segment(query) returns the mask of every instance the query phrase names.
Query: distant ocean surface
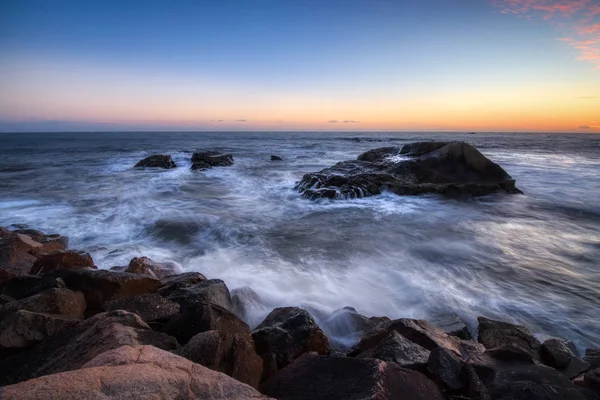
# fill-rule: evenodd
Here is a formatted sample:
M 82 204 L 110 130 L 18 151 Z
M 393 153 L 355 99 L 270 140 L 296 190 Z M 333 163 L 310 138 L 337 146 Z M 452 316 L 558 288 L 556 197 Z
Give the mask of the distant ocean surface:
M 248 285 L 261 295 L 267 307 L 254 309 L 251 323 L 258 323 L 273 307 L 291 305 L 324 312 L 351 305 L 367 316 L 429 318 L 440 313 L 455 312 L 475 328 L 478 314 L 524 324 L 543 339 L 551 336 L 571 340 L 580 348 L 600 346 L 600 135 L 399 133 L 146 133 L 62 133 L 0 134 L 0 225 L 25 224 L 37 229 L 69 235 L 71 247 L 90 252 L 100 268 L 127 264 L 132 257 L 144 255 L 158 261 L 174 261 L 185 271 L 200 271 L 210 278 L 222 278 L 230 289 Z M 389 194 L 363 199 L 315 202 L 301 198 L 293 186 L 305 173 L 317 171 L 376 147 L 393 146 L 421 140 L 463 140 L 469 142 L 511 174 L 525 195 L 495 195 L 466 201 L 435 196 L 403 197 Z M 210 148 L 234 154 L 234 166 L 201 171 L 189 171 L 191 152 Z M 134 163 L 153 153 L 170 153 L 179 167 L 173 170 L 134 170 Z M 282 156 L 283 162 L 270 162 L 270 155 Z

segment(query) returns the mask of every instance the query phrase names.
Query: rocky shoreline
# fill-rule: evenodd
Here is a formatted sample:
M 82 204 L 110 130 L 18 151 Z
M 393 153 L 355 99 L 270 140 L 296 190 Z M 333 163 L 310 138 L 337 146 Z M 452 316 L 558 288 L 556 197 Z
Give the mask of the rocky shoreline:
M 135 257 L 128 265 L 99 270 L 89 253 L 68 249 L 68 238 L 24 228 L 0 228 L 0 399 L 145 399 L 250 399 L 255 398 L 306 399 L 600 399 L 600 349 L 587 349 L 582 358 L 568 342 L 553 338 L 542 343 L 525 327 L 479 317 L 476 338 L 457 321 L 446 324 L 405 318 L 392 320 L 386 317 L 365 317 L 349 306 L 317 318 L 308 310 L 297 307 L 276 308 L 253 330 L 245 320 L 248 305 L 262 301 L 250 287 L 230 291 L 224 282 L 196 272 L 183 273 L 174 265 L 155 262 L 145 257 Z M 334 328 L 355 334 L 357 342 L 349 349 L 330 339 L 316 321 L 330 319 Z

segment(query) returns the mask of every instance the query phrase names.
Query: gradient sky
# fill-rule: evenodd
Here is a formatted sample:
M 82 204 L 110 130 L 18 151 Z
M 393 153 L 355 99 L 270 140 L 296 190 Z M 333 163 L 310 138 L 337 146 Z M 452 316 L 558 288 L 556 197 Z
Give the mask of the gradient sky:
M 104 1 L 0 0 L 0 131 L 61 130 L 274 130 L 545 131 L 600 132 L 600 0 L 304 0 Z

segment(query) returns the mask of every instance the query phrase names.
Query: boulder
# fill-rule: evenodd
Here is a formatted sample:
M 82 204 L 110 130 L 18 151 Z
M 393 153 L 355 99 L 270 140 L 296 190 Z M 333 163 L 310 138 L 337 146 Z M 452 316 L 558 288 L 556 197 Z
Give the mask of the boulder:
M 283 159 L 279 156 L 275 155 L 271 155 L 271 161 L 283 161 Z
M 256 353 L 254 346 L 254 341 L 249 333 L 227 333 L 214 330 L 197 334 L 192 337 L 186 345 L 175 353 L 197 363 L 216 371 L 222 372 L 236 379 L 253 387 L 258 388 L 263 372 L 263 360 Z
M 461 340 L 459 344 L 461 352 L 461 357 L 464 361 L 470 358 L 470 357 L 483 354 L 486 350 L 485 346 L 475 341 L 471 340 Z
M 431 352 L 427 362 L 427 366 L 432 375 L 441 386 L 447 389 L 456 391 L 465 388 L 468 383 L 463 377 L 462 371 L 463 369 L 463 363 L 457 355 L 451 351 L 441 347 L 439 347 L 431 351 Z
M 4 285 L 16 276 L 14 271 L 10 271 L 0 266 L 0 286 Z
M 37 345 L 0 361 L 0 385 L 12 384 L 37 377 L 81 368 L 87 362 L 106 351 L 126 345 L 150 345 L 167 350 L 175 350 L 179 345 L 174 338 L 164 334 L 152 331 L 137 315 L 120 310 L 107 313 L 97 314 L 89 319 L 81 322 L 71 329 L 62 332 L 49 337 Z
M 506 344 L 490 349 L 486 350 L 484 354 L 496 360 L 513 363 L 534 364 L 538 362 L 531 353 L 525 349 L 519 346 L 512 344 Z
M 30 270 L 30 274 L 35 275 L 44 275 L 59 270 L 97 269 L 92 258 L 88 253 L 72 250 L 59 250 L 53 253 L 41 254 L 37 259 Z
M 158 263 L 147 257 L 135 257 L 130 262 L 128 266 L 124 271 L 125 272 L 150 276 L 158 279 L 162 279 L 168 276 L 175 275 L 180 272 L 179 268 L 173 263 Z
M 85 298 L 81 292 L 75 292 L 68 289 L 60 288 L 53 288 L 29 297 L 0 305 L 0 321 L 17 311 L 22 310 L 38 313 L 55 314 L 82 319 L 86 306 Z
M 143 321 L 148 322 L 167 320 L 179 314 L 180 308 L 180 304 L 167 299 L 160 295 L 155 293 L 147 293 L 142 295 L 127 297 L 121 297 L 104 303 L 104 307 L 106 311 L 123 310 L 134 313 L 141 317 Z
M 68 316 L 38 313 L 20 310 L 5 318 L 0 324 L 0 348 L 5 349 L 11 349 L 29 347 L 40 342 L 46 338 L 54 335 L 71 328 L 79 323 L 82 319 Z
M 174 292 L 179 289 L 187 288 L 194 285 L 200 282 L 208 280 L 203 274 L 195 272 L 188 272 L 186 273 L 169 276 L 161 279 L 161 285 L 158 290 L 157 293 L 165 297 L 167 297 Z
M 191 170 L 204 170 L 212 168 L 212 166 L 208 163 L 203 161 L 200 161 L 192 163 L 191 168 Z
M 410 341 L 395 331 L 392 331 L 375 346 L 359 354 L 356 358 L 371 358 L 378 359 L 383 361 L 392 362 L 404 367 L 414 369 L 420 369 L 427 364 L 430 355 L 430 351 L 417 344 Z
M 466 393 L 468 397 L 472 400 L 492 400 L 484 384 L 482 383 L 474 369 L 471 365 L 465 364 L 463 367 L 463 379 L 465 379 L 467 383 L 467 388 Z
M 22 275 L 20 276 L 16 276 L 0 287 L 0 293 L 8 296 L 14 299 L 21 299 L 32 296 L 48 289 L 55 288 L 66 288 L 64 281 L 62 279 L 48 276 L 42 276 Z
M 509 323 L 490 319 L 483 317 L 478 317 L 478 341 L 484 345 L 488 349 L 494 348 L 504 345 L 514 345 L 522 348 L 531 354 L 535 359 L 539 359 L 538 352 L 541 344 L 528 329 L 522 326 Z
M 176 168 L 176 165 L 172 159 L 171 155 L 155 154 L 157 155 L 152 155 L 145 158 L 137 163 L 134 167 L 149 168 L 158 168 L 169 169 Z
M 373 359 L 359 359 L 327 356 L 305 355 L 294 362 L 263 384 L 262 392 L 268 395 L 279 399 L 294 400 L 360 400 L 364 399 L 391 400 L 440 400 L 444 398 L 437 386 L 424 375 L 416 371 L 405 369 L 395 364 Z
M 370 318 L 360 314 L 352 307 L 344 307 L 333 311 L 328 317 L 320 319 L 322 322 L 322 329 L 328 337 L 332 348 L 344 352 L 348 352 L 350 346 L 358 341 L 364 333 L 372 329 L 381 322 L 379 318 L 375 317 Z
M 345 161 L 315 173 L 306 174 L 295 187 L 306 198 L 314 199 L 323 198 L 347 198 L 366 197 L 380 194 L 385 189 L 399 195 L 417 195 L 427 193 L 434 193 L 449 196 L 466 195 L 479 196 L 497 192 L 522 193 L 515 186 L 515 182 L 507 172 L 484 156 L 475 148 L 464 142 L 420 142 L 397 147 L 387 147 L 375 149 L 362 154 L 354 161 Z
M 181 344 L 185 344 L 194 336 L 200 333 L 212 330 L 216 330 L 222 333 L 228 333 L 233 334 L 237 333 L 246 334 L 251 333 L 248 325 L 242 321 L 231 312 L 223 308 L 213 304 L 207 303 L 194 303 L 182 308 L 181 313 L 174 317 L 163 327 L 161 331 L 175 337 Z
M 438 314 L 430 321 L 432 325 L 436 326 L 449 335 L 457 337 L 464 340 L 468 340 L 473 339 L 466 325 L 462 319 L 456 314 L 452 313 L 445 313 L 443 314 Z
M 584 383 L 585 387 L 586 387 L 599 394 L 600 394 L 600 368 L 597 368 L 593 370 L 588 372 L 584 375 Z
M 188 287 L 174 290 L 166 296 L 168 298 L 178 303 L 183 307 L 196 303 L 210 303 L 224 308 L 230 311 L 234 311 L 234 308 L 229 291 L 225 283 L 219 279 L 212 279 L 210 280 L 201 281 Z
M 351 356 L 355 356 L 375 346 L 392 331 L 396 331 L 407 339 L 429 350 L 432 350 L 438 347 L 444 347 L 460 356 L 461 354 L 460 340 L 453 336 L 447 334 L 438 328 L 423 320 L 407 319 L 398 319 L 379 324 L 375 328 L 364 335 L 358 344 L 354 346 L 349 354 Z
M 600 349 L 588 348 L 585 352 L 584 361 L 585 361 L 591 365 L 589 366 L 593 369 L 600 368 Z
M 35 261 L 37 259 L 36 254 L 40 253 L 43 249 L 43 245 L 40 243 L 35 241 L 27 235 L 15 233 L 9 233 L 0 239 L 0 267 L 8 271 L 19 273 L 28 271 Z
M 302 309 L 294 307 L 275 308 L 252 333 L 258 355 L 274 353 L 279 368 L 283 368 L 301 355 L 307 352 L 315 352 L 319 354 L 329 354 L 329 344 L 328 339 L 309 313 Z
M 254 290 L 247 286 L 243 287 L 237 288 L 231 291 L 231 299 L 234 313 L 242 319 L 246 320 L 248 316 L 248 310 L 252 308 L 264 306 L 264 303 L 261 297 Z
M 540 358 L 543 363 L 560 371 L 565 374 L 568 378 L 572 379 L 591 368 L 590 364 L 579 358 L 571 351 L 566 343 L 557 339 L 548 339 L 540 346 Z
M 97 400 L 152 399 L 159 400 L 202 399 L 229 400 L 268 399 L 253 388 L 223 374 L 194 363 L 181 357 L 151 346 L 123 346 L 99 355 L 85 364 L 82 369 L 44 376 L 14 385 L 0 388 L 0 398 L 8 400 L 71 400 L 75 398 Z
M 192 170 L 197 169 L 205 169 L 207 165 L 211 167 L 224 166 L 231 166 L 233 163 L 233 158 L 231 154 L 224 154 L 217 151 L 206 151 L 202 152 L 194 152 L 191 159 L 192 163 Z

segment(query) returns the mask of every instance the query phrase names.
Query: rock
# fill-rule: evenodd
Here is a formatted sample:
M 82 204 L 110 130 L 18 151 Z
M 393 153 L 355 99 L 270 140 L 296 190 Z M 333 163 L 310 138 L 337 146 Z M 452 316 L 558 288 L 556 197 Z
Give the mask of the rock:
M 0 305 L 2 305 L 10 302 L 16 300 L 9 296 L 2 294 L 0 294 Z
M 192 163 L 191 170 L 200 169 L 205 169 L 207 165 L 211 167 L 224 166 L 231 166 L 233 163 L 233 158 L 231 154 L 223 154 L 217 151 L 206 151 L 202 152 L 194 152 L 191 159 Z
M 86 303 L 82 292 L 75 292 L 68 289 L 56 288 L 54 289 L 49 289 L 36 295 L 19 300 L 13 301 L 0 306 L 0 321 L 19 310 L 23 310 L 37 313 L 56 314 L 65 316 L 69 316 L 81 319 L 86 308 Z
M 439 382 L 445 388 L 456 391 L 461 389 L 467 386 L 467 382 L 463 380 L 462 369 L 463 371 L 463 363 L 457 355 L 451 351 L 441 347 L 439 347 L 431 351 L 431 352 L 427 362 L 427 367 L 437 382 Z
M 467 394 L 471 400 L 492 400 L 486 388 L 481 381 L 477 375 L 474 369 L 471 365 L 465 364 L 463 368 L 462 374 L 467 383 Z
M 430 351 L 417 344 L 410 341 L 395 331 L 392 331 L 375 346 L 359 354 L 356 358 L 372 358 L 395 363 L 407 368 L 419 369 L 426 365 L 430 354 Z
M 37 345 L 0 361 L 0 385 L 12 384 L 44 375 L 78 369 L 95 357 L 109 350 L 126 345 L 136 345 L 147 344 L 167 350 L 175 350 L 179 345 L 174 338 L 164 334 L 152 331 L 137 315 L 120 310 L 107 313 L 101 313 L 79 323 L 73 328 L 51 336 Z
M 540 358 L 543 363 L 562 372 L 571 379 L 576 377 L 583 372 L 587 371 L 591 367 L 590 364 L 579 358 L 570 350 L 566 343 L 557 339 L 549 339 L 542 344 L 540 350 Z
M 432 325 L 436 326 L 449 335 L 457 337 L 464 340 L 468 340 L 473 339 L 466 325 L 462 319 L 456 314 L 452 313 L 446 313 L 442 314 L 436 315 L 432 321 L 430 321 Z
M 319 354 L 329 354 L 329 344 L 328 339 L 309 313 L 302 309 L 294 307 L 275 308 L 252 333 L 258 355 L 269 353 L 274 353 L 279 368 L 283 368 L 304 353 L 313 351 Z
M 263 393 L 279 399 L 294 400 L 360 400 L 364 399 L 391 400 L 399 399 L 406 400 L 440 400 L 444 398 L 435 384 L 419 372 L 403 368 L 395 364 L 372 359 L 359 359 L 336 357 L 305 355 L 297 360 L 270 379 L 262 386 Z
M 170 276 L 166 277 L 161 280 L 161 285 L 158 290 L 157 293 L 165 297 L 167 297 L 171 294 L 177 290 L 189 287 L 194 285 L 200 282 L 208 280 L 203 274 L 195 272 L 188 272 L 182 274 Z
M 461 340 L 459 345 L 461 352 L 461 359 L 466 360 L 474 356 L 483 354 L 486 350 L 485 346 L 477 342 L 470 340 Z
M 448 335 L 438 328 L 423 320 L 407 319 L 399 319 L 379 324 L 371 331 L 366 333 L 360 341 L 352 350 L 348 356 L 355 356 L 375 346 L 386 336 L 391 332 L 395 331 L 409 340 L 429 350 L 432 350 L 438 347 L 444 347 L 458 355 L 461 356 L 460 340 L 453 336 Z
M 0 239 L 0 267 L 11 272 L 27 272 L 37 258 L 36 255 L 43 250 L 43 245 L 40 243 L 35 241 L 27 235 L 15 233 L 10 233 Z
M 194 363 L 184 358 L 150 346 L 123 346 L 99 355 L 88 362 L 79 370 L 59 373 L 42 377 L 6 387 L 0 389 L 0 398 L 8 400 L 70 400 L 74 398 L 96 400 L 153 399 L 158 400 L 203 399 L 228 400 L 267 399 L 254 389 L 223 374 Z
M 147 293 L 138 296 L 124 297 L 118 298 L 104 303 L 104 307 L 106 311 L 123 310 L 134 313 L 141 317 L 146 322 L 150 322 L 166 320 L 175 316 L 180 313 L 180 304 L 167 299 L 160 295 L 155 293 Z
M 366 197 L 380 194 L 385 189 L 399 195 L 417 195 L 427 193 L 435 193 L 449 196 L 464 195 L 479 196 L 497 192 L 522 193 L 515 186 L 515 181 L 498 165 L 488 159 L 472 146 L 464 142 L 421 142 L 404 145 L 401 149 L 397 147 L 385 147 L 372 150 L 360 155 L 356 161 L 345 161 L 315 173 L 305 174 L 296 187 L 306 198 L 314 199 L 321 198 L 347 198 Z
M 597 368 L 593 370 L 588 372 L 584 375 L 584 386 L 594 391 L 599 394 L 600 394 L 600 368 Z
M 348 352 L 350 346 L 358 341 L 365 332 L 374 328 L 380 321 L 376 318 L 369 318 L 360 314 L 352 307 L 344 307 L 334 311 L 327 318 L 319 319 L 323 322 L 321 327 L 329 339 L 331 347 L 343 352 Z
M 78 324 L 82 320 L 78 318 L 60 315 L 36 313 L 23 310 L 20 310 L 5 318 L 0 324 L 0 348 L 5 349 L 20 348 L 29 347 L 40 342 L 46 338 L 71 328 Z
M 243 287 L 237 288 L 231 291 L 231 299 L 234 313 L 242 319 L 246 320 L 248 316 L 248 309 L 264 306 L 264 303 L 261 297 L 254 290 L 247 286 Z
M 263 372 L 263 359 L 257 355 L 254 346 L 254 341 L 249 333 L 227 333 L 213 330 L 194 335 L 184 347 L 177 351 L 177 354 L 197 363 L 216 371 L 222 372 L 236 379 L 253 387 L 258 388 Z
M 283 159 L 279 156 L 275 155 L 271 155 L 271 161 L 283 161 Z
M 261 383 L 267 380 L 276 374 L 278 370 L 277 363 L 276 355 L 273 353 L 267 353 L 260 356 L 263 361 L 263 374 L 261 379 Z
M 529 352 L 535 359 L 539 359 L 538 352 L 541 344 L 526 327 L 521 326 L 482 317 L 478 317 L 478 341 L 484 345 L 488 349 L 494 348 L 504 345 L 512 345 L 520 347 Z
M 212 166 L 211 165 L 207 163 L 202 161 L 200 161 L 192 163 L 191 168 L 191 170 L 204 170 L 212 168 Z
M 484 354 L 489 356 L 497 360 L 508 362 L 516 363 L 531 364 L 536 364 L 536 360 L 532 354 L 525 349 L 519 346 L 512 344 L 506 344 L 490 349 L 486 350 Z
M 16 299 L 21 299 L 32 296 L 48 289 L 55 288 L 66 288 L 65 282 L 61 279 L 48 276 L 38 276 L 25 275 L 21 276 L 16 276 L 0 287 L 0 293 Z
M 95 271 L 85 270 L 72 271 L 64 270 L 59 270 L 50 275 L 62 278 L 68 288 L 83 292 L 87 303 L 86 315 L 91 315 L 103 311 L 105 302 L 122 297 L 128 297 L 148 293 L 155 293 L 162 282 L 149 276 L 100 270 Z
M 600 368 L 600 349 L 587 348 L 585 352 L 584 361 L 585 361 L 590 364 L 591 368 L 593 369 Z
M 147 157 L 140 161 L 135 165 L 136 169 L 138 167 L 148 168 L 149 167 L 154 168 L 158 168 L 169 169 L 176 168 L 176 165 L 172 159 L 171 155 L 155 154 L 157 155 L 152 155 Z
M 212 279 L 199 282 L 190 286 L 172 291 L 166 297 L 178 303 L 183 307 L 196 303 L 209 303 L 217 305 L 230 311 L 234 311 L 234 308 L 229 291 L 225 283 L 219 279 Z
M 213 304 L 205 303 L 193 303 L 183 308 L 180 314 L 171 319 L 162 329 L 163 332 L 176 337 L 181 344 L 185 344 L 194 336 L 200 333 L 212 330 L 217 330 L 222 333 L 236 334 L 237 333 L 246 334 L 250 333 L 249 327 L 231 312 L 223 308 Z
M 30 274 L 35 275 L 44 275 L 59 270 L 97 269 L 92 258 L 88 253 L 71 250 L 61 250 L 54 252 L 40 255 L 33 265 L 30 271 Z
M 5 284 L 15 277 L 15 272 L 7 270 L 0 266 L 0 286 L 4 285 Z
M 125 272 L 150 276 L 158 279 L 162 279 L 168 276 L 175 275 L 180 272 L 179 268 L 173 263 L 157 263 L 147 257 L 135 257 L 130 262 L 128 266 L 124 271 Z
M 44 253 L 48 253 L 57 251 L 64 250 L 68 247 L 69 241 L 68 237 L 57 234 L 44 234 L 34 237 L 37 242 L 42 244 L 43 248 L 41 252 Z

